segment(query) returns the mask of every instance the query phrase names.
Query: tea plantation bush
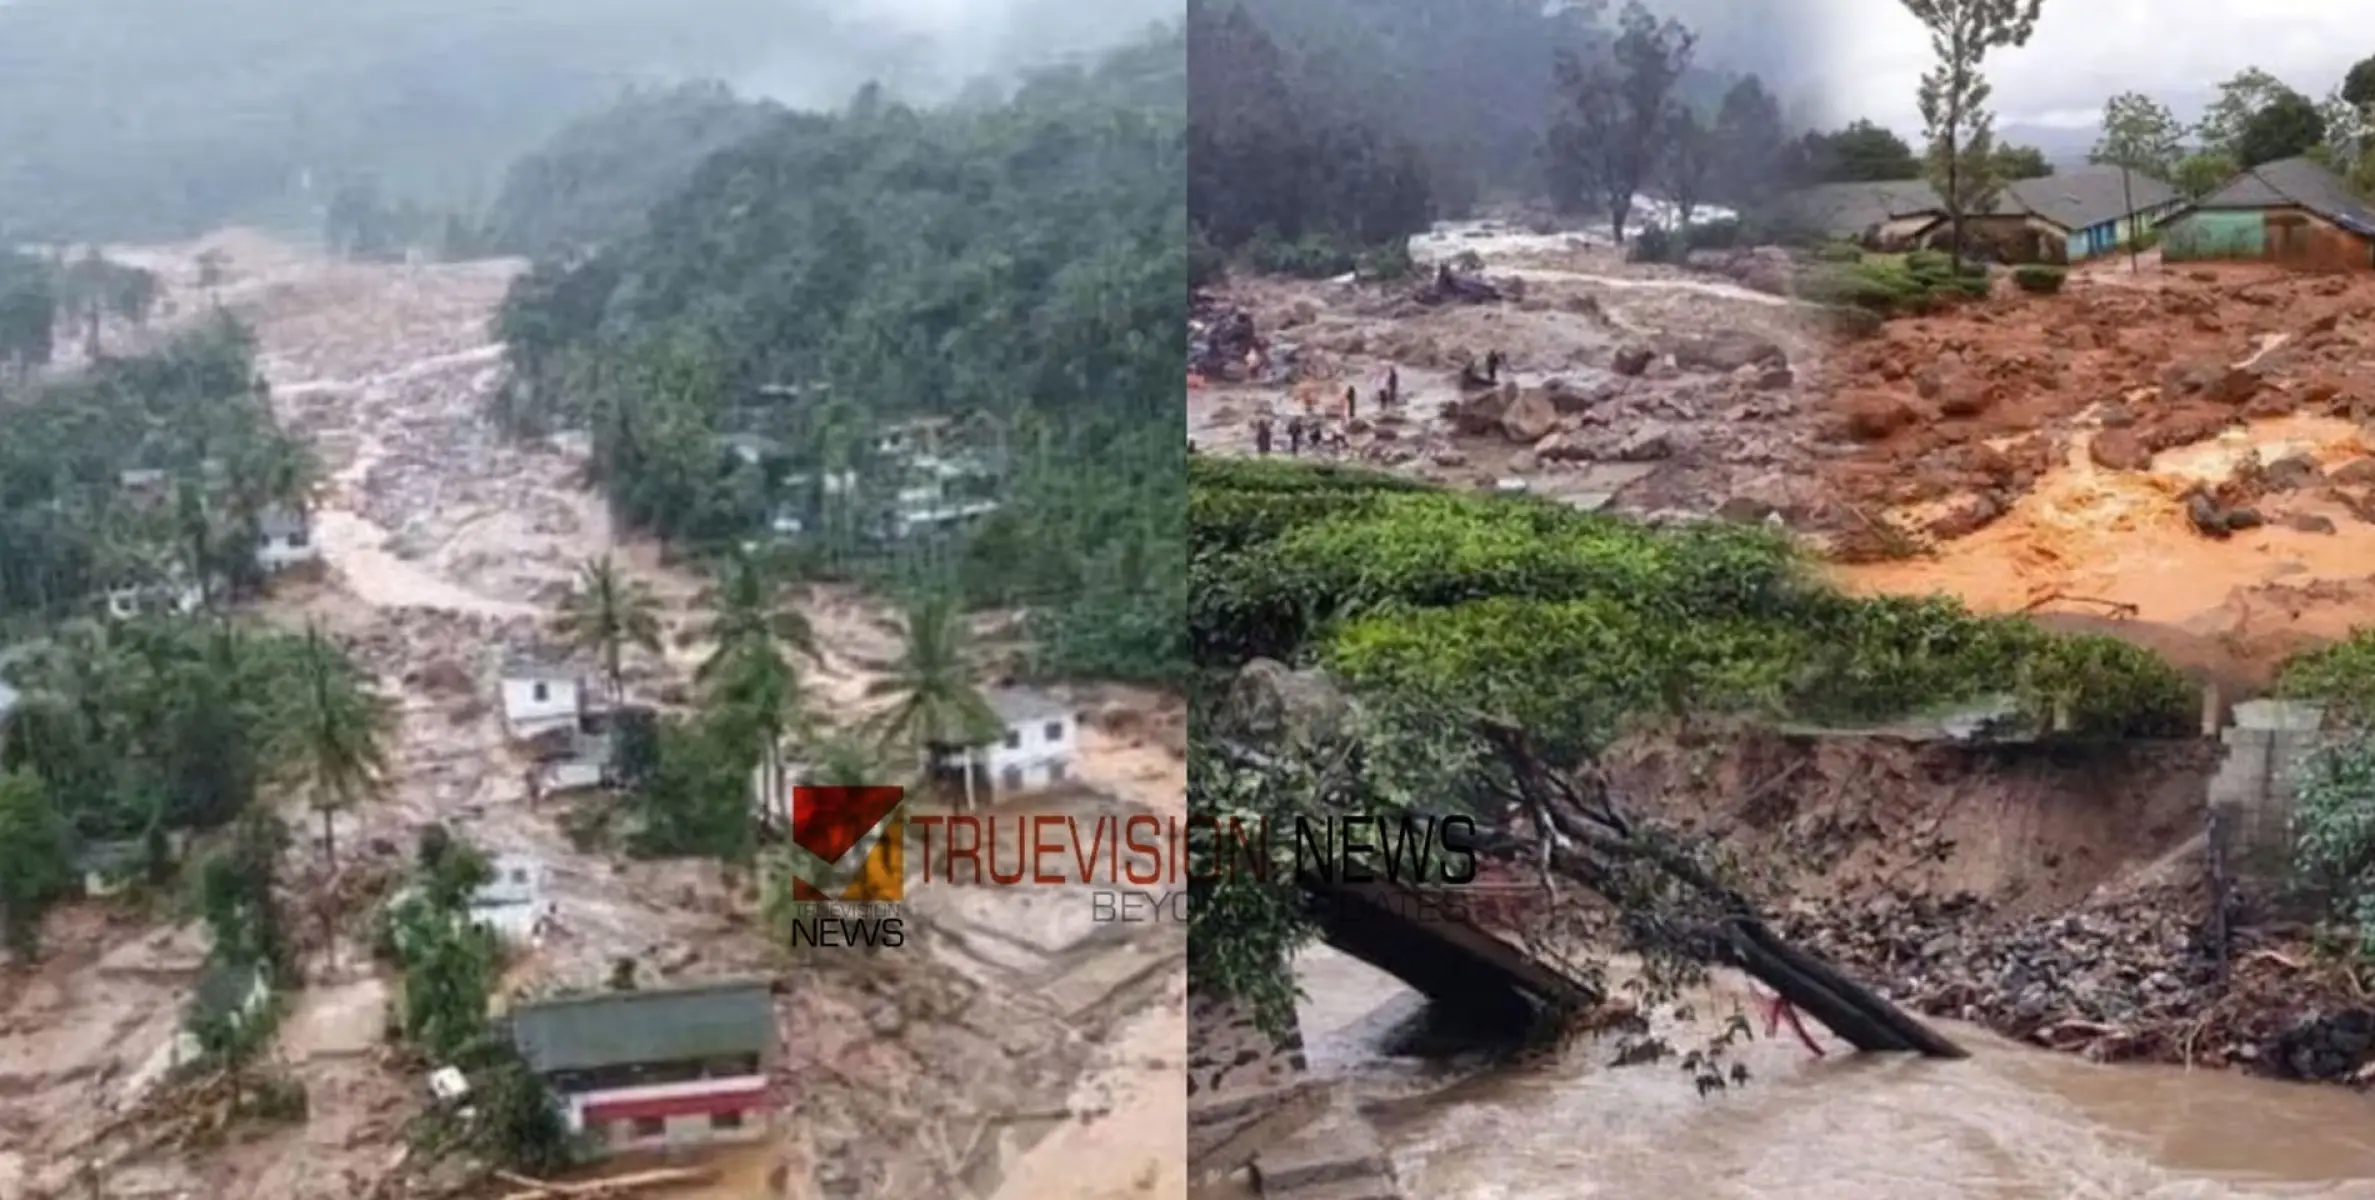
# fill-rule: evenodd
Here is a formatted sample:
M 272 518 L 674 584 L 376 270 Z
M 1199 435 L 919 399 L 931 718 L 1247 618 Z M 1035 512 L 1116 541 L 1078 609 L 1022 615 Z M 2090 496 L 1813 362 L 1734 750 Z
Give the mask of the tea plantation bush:
M 1919 250 L 1901 257 L 1872 255 L 1849 262 L 1826 261 L 1800 272 L 1796 282 L 1797 296 L 1810 302 L 1859 308 L 1884 316 L 1919 315 L 1956 300 L 1985 297 L 1989 292 L 1986 268 L 1968 264 L 1959 275 L 1946 255 Z
M 1824 720 L 1877 720 L 1997 694 L 2013 694 L 2032 723 L 2082 735 L 2180 735 L 2199 717 L 2197 692 L 2157 656 L 2111 638 L 2051 634 L 2022 619 L 1977 617 L 1948 599 L 1852 599 L 1821 583 L 1791 544 L 1760 529 L 1716 524 L 1663 531 L 1538 500 L 1420 490 L 1381 476 L 1268 464 L 1199 468 L 1191 474 L 1191 638 L 1200 665 L 1221 670 L 1257 656 L 1328 664 L 1365 692 L 1398 692 L 1488 709 L 1524 722 L 1548 743 L 1578 752 L 1608 737 L 1628 713 L 1750 712 Z

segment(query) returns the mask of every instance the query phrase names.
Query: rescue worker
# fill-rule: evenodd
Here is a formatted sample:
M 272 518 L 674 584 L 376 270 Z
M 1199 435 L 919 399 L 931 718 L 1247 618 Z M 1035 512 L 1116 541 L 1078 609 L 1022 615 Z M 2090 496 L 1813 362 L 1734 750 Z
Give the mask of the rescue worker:
M 1398 407 L 1400 401 L 1398 371 L 1396 367 L 1389 365 L 1386 377 L 1385 392 L 1386 404 L 1390 407 Z
M 1287 429 L 1289 452 L 1291 456 L 1300 456 L 1305 438 L 1305 426 L 1303 416 L 1298 415 L 1289 417 Z
M 1266 456 L 1272 452 L 1273 432 L 1270 417 L 1266 414 L 1255 417 L 1254 427 L 1256 448 L 1259 455 Z
M 1488 352 L 1485 378 L 1487 383 L 1497 385 L 1498 381 L 1498 373 L 1504 361 L 1501 351 L 1495 349 Z
M 1344 418 L 1349 421 L 1357 415 L 1357 385 L 1347 385 L 1344 394 Z

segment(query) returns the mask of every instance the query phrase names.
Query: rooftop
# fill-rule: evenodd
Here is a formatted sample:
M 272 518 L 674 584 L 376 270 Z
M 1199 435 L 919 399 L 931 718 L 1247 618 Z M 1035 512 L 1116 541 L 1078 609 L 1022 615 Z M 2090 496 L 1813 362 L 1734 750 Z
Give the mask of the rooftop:
M 1070 707 L 1058 699 L 1045 693 L 1026 689 L 1001 689 L 985 692 L 984 698 L 993 712 L 1008 725 L 1024 724 L 1035 721 L 1068 718 L 1073 715 Z
M 307 517 L 302 511 L 280 505 L 273 505 L 264 509 L 258 516 L 259 529 L 267 537 L 285 537 L 305 532 L 308 525 Z
M 770 982 L 763 980 L 738 980 L 667 989 L 612 991 L 532 1002 L 515 1008 L 510 1017 L 512 1039 L 531 1068 L 539 1074 L 765 1053 L 775 1042 L 775 1025 Z
M 2320 215 L 2351 231 L 2375 237 L 2375 210 L 2352 194 L 2346 182 L 2333 172 L 2304 156 L 2272 162 L 2247 171 L 2193 206 L 2202 209 L 2257 209 L 2277 207 L 2298 207 Z
M 2087 166 L 2039 178 L 2016 181 L 2006 187 L 1998 209 L 2015 206 L 2073 232 L 2173 203 L 2181 197 L 2174 187 L 2150 176 L 2109 166 Z

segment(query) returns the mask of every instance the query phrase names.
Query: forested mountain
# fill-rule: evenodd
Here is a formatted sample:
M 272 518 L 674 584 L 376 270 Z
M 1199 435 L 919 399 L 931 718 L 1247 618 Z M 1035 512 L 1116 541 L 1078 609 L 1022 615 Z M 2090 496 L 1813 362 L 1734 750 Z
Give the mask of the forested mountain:
M 614 241 L 634 233 L 648 210 L 686 182 L 703 159 L 769 126 L 782 110 L 773 104 L 741 98 L 720 84 L 706 83 L 632 92 L 602 110 L 574 120 L 545 145 L 514 163 L 484 221 L 483 247 L 500 253 L 543 256 Z
M 1587 63 L 1605 60 L 1618 32 L 1602 4 L 1546 6 L 1531 0 L 1190 0 L 1191 214 L 1207 240 L 1218 249 L 1236 251 L 1265 227 L 1286 244 L 1318 237 L 1365 247 L 1392 243 L 1438 216 L 1464 211 L 1485 194 L 1537 199 L 1545 194 L 1543 149 L 1570 102 L 1554 64 L 1565 54 Z M 1692 54 L 1671 96 L 1711 122 L 1740 76 L 1742 38 L 1718 37 L 1727 55 Z
M 596 474 L 621 516 L 683 546 L 723 546 L 752 536 L 788 500 L 805 500 L 811 530 L 801 543 L 814 569 L 942 577 L 979 603 L 1026 603 L 1045 614 L 1044 641 L 1065 668 L 1146 677 L 1179 662 L 1183 488 L 1178 401 L 1185 289 L 1183 40 L 1173 28 L 1086 67 L 1039 73 L 1004 103 L 918 110 L 866 90 L 842 111 L 774 114 L 759 133 L 713 155 L 631 235 L 583 258 L 546 260 L 517 284 L 499 319 L 516 374 L 498 417 L 518 429 L 578 425 L 593 431 Z M 895 488 L 871 454 L 876 432 L 914 416 L 953 418 L 968 449 L 995 464 L 1004 507 L 964 539 L 879 545 L 834 514 L 857 500 L 823 485 L 848 471 Z M 789 475 L 743 463 L 720 447 L 728 434 L 764 435 L 782 446 Z M 781 495 L 794 474 L 811 495 Z

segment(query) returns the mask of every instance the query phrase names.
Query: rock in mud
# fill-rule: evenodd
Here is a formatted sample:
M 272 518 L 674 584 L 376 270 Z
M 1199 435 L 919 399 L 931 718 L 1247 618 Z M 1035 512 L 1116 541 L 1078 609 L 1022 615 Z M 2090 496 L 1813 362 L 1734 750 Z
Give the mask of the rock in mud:
M 1676 339 L 1668 349 L 1677 365 L 1683 369 L 1728 373 L 1749 366 L 1788 365 L 1787 354 L 1779 345 L 1761 335 L 1736 330 Z
M 2300 532 L 2331 535 L 2338 533 L 2337 527 L 2331 519 L 2321 515 L 2296 513 L 2285 516 L 2282 522 L 2286 527 Z
M 1866 392 L 1849 394 L 1840 399 L 1840 416 L 1847 436 L 1862 441 L 1880 441 L 1911 425 L 1920 417 L 1912 404 L 1904 398 L 1883 393 Z
M 1671 427 L 1663 424 L 1654 424 L 1626 433 L 1612 448 L 1608 457 L 1621 462 L 1646 462 L 1662 460 L 1674 456 L 1676 435 Z
M 2327 481 L 2336 485 L 2359 486 L 2375 485 L 2375 458 L 2362 458 L 2341 465 L 2327 474 Z
M 2097 465 L 2106 469 L 2124 471 L 2141 471 L 2149 467 L 2153 454 L 2132 431 L 2126 428 L 2107 428 L 2098 433 L 2090 440 L 2088 448 L 2089 458 Z
M 1657 356 L 1656 352 L 1647 347 L 1639 346 L 1627 346 L 1616 350 L 1611 362 L 1611 369 L 1620 376 L 1636 377 L 1642 375 Z
M 1510 398 L 1498 390 L 1476 392 L 1461 396 L 1444 407 L 1444 416 L 1459 433 L 1472 436 L 1481 436 L 1500 431 L 1503 417 L 1510 407 Z
M 1501 427 L 1506 437 L 1513 442 L 1530 444 L 1538 441 L 1553 431 L 1561 414 L 1549 398 L 1541 392 L 1528 392 L 1522 394 L 1503 411 Z
M 2323 472 L 2315 460 L 2304 455 L 2294 454 L 2277 459 L 2267 464 L 2262 473 L 2262 486 L 2269 491 L 2292 491 L 2312 485 L 2321 479 Z

